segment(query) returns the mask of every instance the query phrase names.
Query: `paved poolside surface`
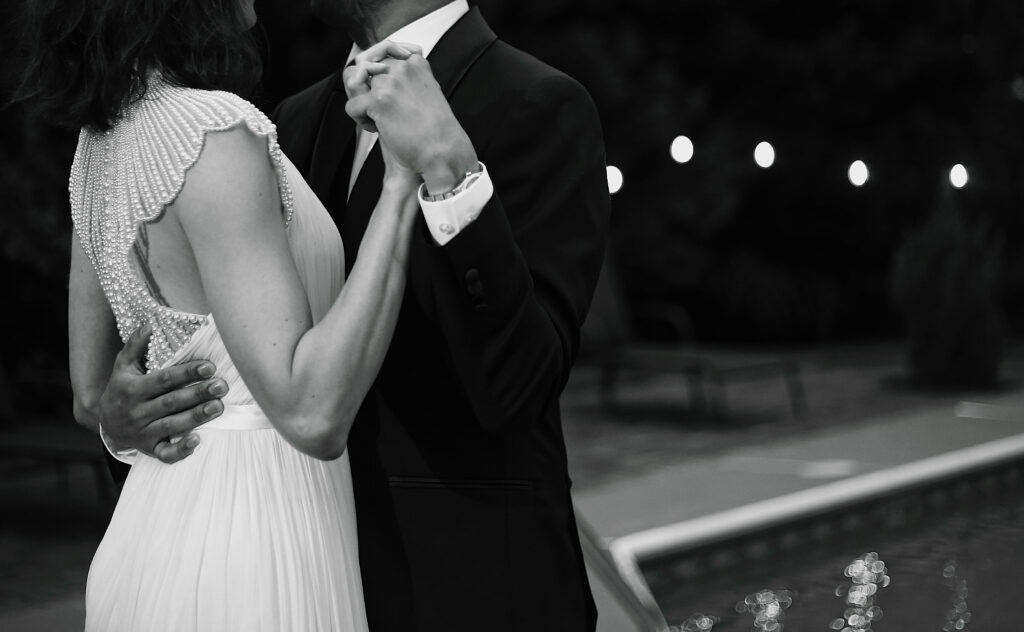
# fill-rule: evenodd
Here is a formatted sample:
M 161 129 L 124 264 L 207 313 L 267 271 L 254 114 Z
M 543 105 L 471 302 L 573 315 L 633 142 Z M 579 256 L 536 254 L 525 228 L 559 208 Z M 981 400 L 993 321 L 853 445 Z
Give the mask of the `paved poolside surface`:
M 593 408 L 594 390 L 586 371 L 580 371 L 565 398 L 566 422 L 575 499 L 582 516 L 602 537 L 610 539 L 710 515 L 984 443 L 1005 440 L 1024 434 L 1024 393 L 1012 383 L 997 393 L 893 394 L 877 386 L 899 363 L 898 350 L 883 349 L 878 357 L 852 368 L 846 364 L 809 366 L 807 383 L 812 414 L 809 419 L 790 419 L 783 414 L 755 417 L 724 426 L 671 411 L 672 421 L 643 421 L 602 418 Z M 23 568 L 16 587 L 5 586 L 0 599 L 0 631 L 81 630 L 84 617 L 82 593 L 88 561 L 105 524 L 105 510 L 100 507 L 88 470 L 72 471 L 69 493 L 60 496 L 53 493 L 53 481 L 43 477 L 18 483 L 0 481 L 0 503 L 6 512 L 39 512 L 51 533 L 0 535 L 0 551 L 5 568 Z M 772 385 L 737 389 L 736 399 L 760 407 L 784 404 Z M 677 383 L 643 378 L 630 390 L 642 401 L 676 393 Z M 958 416 L 956 405 L 963 400 L 993 404 L 996 419 Z M 610 627 L 614 609 L 607 591 L 595 587 L 604 630 L 625 630 L 624 621 Z M 1024 372 L 1024 362 L 1018 356 L 1008 367 L 1017 380 Z M 869 402 L 855 411 L 847 411 L 852 399 Z
M 600 534 L 608 538 L 616 538 L 644 530 L 698 518 L 820 486 L 824 484 L 919 461 L 948 452 L 1024 434 L 1024 397 L 989 398 L 994 412 L 1015 413 L 996 419 L 957 416 L 955 407 L 945 406 L 911 414 L 879 417 L 851 427 L 842 427 L 808 437 L 796 437 L 741 446 L 713 457 L 692 460 L 582 491 L 575 498 L 578 508 Z

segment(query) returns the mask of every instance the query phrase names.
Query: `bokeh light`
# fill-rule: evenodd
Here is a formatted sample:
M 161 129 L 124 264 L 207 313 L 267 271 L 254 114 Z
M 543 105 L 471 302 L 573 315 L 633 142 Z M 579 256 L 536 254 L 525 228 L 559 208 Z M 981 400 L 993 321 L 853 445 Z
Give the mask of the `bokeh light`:
M 609 190 L 610 194 L 615 194 L 622 188 L 624 181 L 623 172 L 617 167 L 609 164 L 606 169 Z
M 762 141 L 755 147 L 754 154 L 754 160 L 760 167 L 765 168 L 771 167 L 774 163 L 775 159 L 775 151 L 772 145 L 766 141 Z
M 692 142 L 686 135 L 679 135 L 671 142 L 670 152 L 672 159 L 676 162 L 681 164 L 687 162 L 692 159 L 694 152 L 694 147 Z
M 848 171 L 848 176 L 850 183 L 857 187 L 863 186 L 867 181 L 869 177 L 869 172 L 865 163 L 861 160 L 857 160 L 850 164 Z
M 951 168 L 949 176 L 950 181 L 953 186 L 959 189 L 964 187 L 969 181 L 968 173 L 964 165 L 958 163 Z

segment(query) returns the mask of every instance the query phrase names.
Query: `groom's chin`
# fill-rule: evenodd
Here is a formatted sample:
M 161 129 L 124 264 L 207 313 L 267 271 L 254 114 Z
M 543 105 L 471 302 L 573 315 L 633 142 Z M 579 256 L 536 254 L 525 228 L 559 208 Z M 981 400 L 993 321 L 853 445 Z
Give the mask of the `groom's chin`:
M 342 3 L 340 0 L 310 0 L 310 9 L 314 16 L 326 23 L 339 26 L 343 24 L 344 19 Z
M 347 29 L 351 24 L 360 22 L 358 17 L 362 12 L 365 1 L 355 0 L 310 0 L 310 9 L 314 16 L 320 20 L 330 25 L 343 27 Z

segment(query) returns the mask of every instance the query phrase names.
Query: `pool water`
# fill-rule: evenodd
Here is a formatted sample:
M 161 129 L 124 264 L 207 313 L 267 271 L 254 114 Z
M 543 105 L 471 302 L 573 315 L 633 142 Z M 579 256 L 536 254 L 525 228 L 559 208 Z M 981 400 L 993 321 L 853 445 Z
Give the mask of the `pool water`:
M 959 629 L 989 632 L 1021 632 L 1024 628 L 1024 493 L 1019 488 L 985 504 L 968 498 L 911 526 L 895 528 L 863 528 L 852 535 L 836 536 L 826 543 L 793 547 L 723 571 L 707 571 L 695 578 L 673 581 L 671 572 L 646 572 L 650 586 L 669 623 L 677 626 L 698 613 L 718 617 L 714 632 L 744 632 L 754 629 L 752 614 L 737 611 L 737 603 L 758 590 L 788 591 L 792 601 L 781 621 L 788 632 L 827 631 L 836 619 L 842 619 L 847 606 L 844 596 L 837 596 L 837 588 L 852 585 L 844 570 L 851 561 L 870 551 L 877 552 L 891 580 L 887 587 L 879 588 L 873 602 L 883 610 L 883 616 L 870 627 L 877 632 L 939 631 L 969 611 Z M 950 613 L 959 600 L 960 614 Z

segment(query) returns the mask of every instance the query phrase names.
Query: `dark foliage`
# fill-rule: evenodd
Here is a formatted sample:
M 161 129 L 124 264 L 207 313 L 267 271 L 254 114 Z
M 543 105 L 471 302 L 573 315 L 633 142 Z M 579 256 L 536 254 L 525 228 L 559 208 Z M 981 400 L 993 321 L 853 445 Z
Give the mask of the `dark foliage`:
M 610 162 L 625 172 L 625 186 L 613 199 L 616 250 L 627 289 L 638 306 L 655 299 L 677 303 L 693 314 L 696 334 L 700 339 L 809 342 L 897 335 L 901 319 L 889 300 L 887 282 L 894 252 L 904 231 L 927 216 L 936 179 L 960 161 L 973 175 L 960 200 L 966 213 L 986 217 L 1007 236 L 1007 252 L 1018 252 L 1022 235 L 1024 136 L 1024 5 L 1011 0 L 931 2 L 776 1 L 760 2 L 554 2 L 537 0 L 518 3 L 488 2 L 504 36 L 580 78 L 596 98 L 605 127 Z M 696 152 L 691 162 L 678 166 L 668 156 L 669 143 L 679 133 L 692 138 Z M 776 148 L 776 165 L 763 171 L 751 159 L 759 140 L 769 140 Z M 869 164 L 870 180 L 858 189 L 847 181 L 847 166 L 857 158 Z M 1002 295 L 1022 314 L 1020 273 L 1011 274 Z
M 1003 318 L 997 303 L 997 286 L 1002 256 L 1002 240 L 992 234 L 986 220 L 970 224 L 964 221 L 956 207 L 953 193 L 944 187 L 932 216 L 921 228 L 910 235 L 896 253 L 892 279 L 893 297 L 906 318 L 909 345 L 908 360 L 912 375 L 919 383 L 932 386 L 993 386 L 997 380 L 1005 333 Z

